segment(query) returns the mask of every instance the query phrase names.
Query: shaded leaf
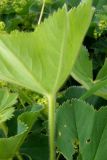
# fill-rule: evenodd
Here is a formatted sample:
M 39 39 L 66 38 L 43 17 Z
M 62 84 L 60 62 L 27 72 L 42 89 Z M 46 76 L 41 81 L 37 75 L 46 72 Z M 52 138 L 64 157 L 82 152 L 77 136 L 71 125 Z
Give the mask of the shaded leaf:
M 90 138 L 90 135 L 92 127 L 92 122 L 94 114 L 93 110 L 87 103 L 87 107 L 85 103 L 76 100 L 72 100 L 71 103 L 69 101 L 64 103 L 59 109 L 57 113 L 57 121 L 56 119 L 57 127 L 57 143 L 59 151 L 62 152 L 65 157 L 69 160 L 71 160 L 73 155 L 75 152 L 75 146 L 77 146 L 82 141 L 83 148 L 85 143 L 85 140 L 86 142 L 87 138 Z M 88 124 L 88 129 L 86 129 L 87 127 Z
M 102 98 L 107 99 L 107 75 L 106 77 L 107 71 L 107 61 L 106 59 L 104 64 L 98 73 L 96 78 L 93 84 L 95 85 L 91 87 L 90 90 L 95 88 L 95 94 L 102 97 Z
M 83 46 L 81 50 L 80 49 L 80 54 L 75 64 L 71 73 L 72 77 L 76 80 L 81 84 L 83 85 L 83 87 L 89 90 L 86 94 L 90 93 L 89 94 L 88 96 L 92 96 L 90 95 L 94 94 L 101 97 L 105 99 L 107 99 L 107 86 L 106 88 L 107 84 L 107 75 L 106 77 L 107 69 L 107 60 L 105 60 L 105 62 L 103 66 L 99 72 L 95 80 L 93 80 L 92 71 L 92 63 L 88 56 L 88 52 Z
M 73 98 L 77 98 L 78 99 L 88 91 L 84 88 L 80 86 L 72 86 L 70 87 L 61 93 L 60 92 L 61 95 L 57 98 L 57 102 L 61 105 L 68 100 L 72 100 Z M 97 109 L 101 107 L 102 105 L 105 106 L 107 105 L 107 101 L 100 97 L 95 95 L 93 95 L 91 96 L 85 100 L 85 101 L 91 105 L 95 106 L 93 107 Z
M 96 81 L 100 81 L 106 79 L 107 79 L 107 59 L 105 59 L 105 62 L 103 66 L 100 70 L 96 78 Z
M 107 4 L 107 0 L 93 0 L 93 5 L 98 9 L 102 8 L 102 6 Z
M 90 105 L 85 103 L 85 102 L 78 100 L 74 99 L 76 100 L 69 101 L 63 104 L 59 109 L 57 113 L 57 143 L 59 151 L 69 160 L 73 159 L 74 152 L 78 152 L 78 157 L 79 155 L 82 159 L 86 159 L 88 160 L 92 159 L 97 160 L 106 160 L 107 154 L 106 150 L 107 144 L 106 136 L 107 134 L 107 108 L 103 108 L 98 111 L 94 110 Z
M 48 141 L 48 137 L 44 135 L 40 134 L 42 133 L 37 134 L 33 134 L 35 133 L 31 134 L 21 148 L 21 152 L 26 155 L 30 156 L 32 159 L 33 160 L 43 160 L 41 159 L 47 160 L 49 156 L 49 152 Z
M 96 83 L 96 84 L 101 82 L 105 80 L 106 82 L 106 84 L 104 85 L 102 85 L 101 89 L 97 91 L 97 95 L 99 95 L 104 98 L 107 99 L 107 59 L 105 59 L 105 62 L 103 66 L 100 70 L 97 76 L 95 81 Z
M 35 109 L 33 109 L 33 112 L 32 110 L 29 112 L 22 113 L 18 118 L 17 129 L 17 131 L 16 135 L 12 136 L 8 138 L 1 138 L 0 141 L 0 159 L 4 160 L 14 157 L 15 155 L 19 150 L 19 149 L 23 143 L 25 139 L 26 138 L 28 133 L 32 127 L 34 123 L 37 119 L 38 115 L 42 108 L 42 106 L 38 111 Z M 33 107 L 34 108 L 37 108 L 35 107 L 37 106 Z
M 62 92 L 59 93 L 61 94 L 57 97 L 57 101 L 61 106 L 65 101 L 70 100 L 73 98 L 75 98 L 79 99 L 86 91 L 86 89 L 80 86 L 72 86 L 68 88 Z

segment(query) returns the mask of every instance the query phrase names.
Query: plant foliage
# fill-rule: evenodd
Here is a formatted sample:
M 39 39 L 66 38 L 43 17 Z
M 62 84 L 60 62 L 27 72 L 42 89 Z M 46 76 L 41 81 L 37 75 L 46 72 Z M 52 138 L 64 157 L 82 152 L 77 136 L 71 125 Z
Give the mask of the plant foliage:
M 50 0 L 37 1 L 31 0 L 15 0 L 11 1 L 5 0 L 1 0 L 0 3 L 0 89 L 0 159 L 3 160 L 48 160 L 46 159 L 55 160 L 66 160 L 107 160 L 106 150 L 107 144 L 106 139 L 107 131 L 106 127 L 107 119 L 107 75 L 106 44 L 107 40 L 106 36 L 107 32 L 107 11 L 106 0 L 82 0 L 80 3 L 80 0 L 56 0 L 58 1 Z M 92 7 L 92 3 L 95 8 Z
M 14 32 L 9 35 L 1 35 L 0 40 L 0 75 L 1 79 L 18 84 L 30 89 L 46 95 L 57 91 L 64 82 L 66 78 L 69 74 L 77 56 L 79 50 L 85 34 L 89 25 L 92 16 L 93 10 L 90 9 L 90 2 L 85 3 L 81 3 L 77 9 L 71 9 L 68 13 L 65 5 L 62 9 L 55 13 L 46 20 L 40 26 L 36 28 L 35 32 L 31 33 L 24 33 Z M 84 20 L 81 25 L 81 18 L 85 14 Z M 80 30 L 78 32 L 78 26 L 80 26 Z M 44 41 L 46 42 L 44 45 Z M 28 46 L 28 48 L 25 47 Z
M 58 150 L 69 160 L 73 159 L 76 156 L 79 160 L 81 159 L 85 159 L 89 160 L 90 159 L 101 160 L 106 160 L 107 152 L 106 154 L 106 149 L 107 141 L 106 143 L 107 125 L 107 115 L 107 107 L 103 108 L 98 111 L 94 110 L 93 107 L 80 100 L 74 99 L 75 100 L 65 102 L 58 110 L 57 113 L 57 138 Z

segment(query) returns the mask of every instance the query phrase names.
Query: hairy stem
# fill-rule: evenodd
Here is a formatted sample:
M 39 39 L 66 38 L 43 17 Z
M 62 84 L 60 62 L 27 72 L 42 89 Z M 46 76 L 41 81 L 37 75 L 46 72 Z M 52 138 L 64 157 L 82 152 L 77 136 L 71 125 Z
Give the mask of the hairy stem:
M 43 4 L 41 10 L 38 22 L 38 26 L 41 22 L 42 18 L 45 6 L 45 0 L 43 0 Z
M 49 109 L 48 113 L 49 113 L 48 117 L 49 121 L 48 123 L 49 127 L 49 138 L 50 152 L 50 160 L 55 160 L 55 102 L 56 104 L 55 100 L 56 96 L 50 96 L 48 97 L 49 103 Z

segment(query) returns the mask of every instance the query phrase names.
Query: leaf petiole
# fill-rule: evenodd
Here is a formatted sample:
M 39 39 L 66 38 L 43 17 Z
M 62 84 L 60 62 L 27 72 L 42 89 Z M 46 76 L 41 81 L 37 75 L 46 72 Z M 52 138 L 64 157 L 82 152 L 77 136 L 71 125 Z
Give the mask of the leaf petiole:
M 55 95 L 52 95 L 48 97 L 49 104 L 49 108 L 48 115 L 49 113 L 48 118 L 49 122 L 48 120 L 49 130 L 49 140 L 50 154 L 50 160 L 55 160 L 55 107 L 56 99 L 55 101 L 56 97 Z
M 17 151 L 16 156 L 18 160 L 23 160 L 23 159 L 19 152 L 18 153 Z
M 43 2 L 40 14 L 38 22 L 38 26 L 41 22 L 42 18 L 45 6 L 45 0 L 43 0 Z
M 94 85 L 96 86 L 94 86 L 88 90 L 85 94 L 80 97 L 81 100 L 85 100 L 86 99 L 96 92 L 100 89 L 106 86 L 107 86 L 107 80 L 104 80 L 96 84 Z

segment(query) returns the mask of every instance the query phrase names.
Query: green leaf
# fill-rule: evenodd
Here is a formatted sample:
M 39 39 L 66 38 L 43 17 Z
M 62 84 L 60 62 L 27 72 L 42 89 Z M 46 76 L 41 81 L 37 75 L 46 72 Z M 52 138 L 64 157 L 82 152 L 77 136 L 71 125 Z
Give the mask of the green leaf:
M 9 35 L 4 34 L 0 36 L 0 79 L 13 83 L 18 84 L 22 86 L 37 92 L 43 94 L 48 97 L 49 105 L 49 116 L 50 150 L 50 160 L 54 160 L 54 134 L 55 130 L 54 125 L 54 117 L 55 99 L 55 95 L 64 82 L 67 78 L 71 71 L 77 57 L 80 48 L 89 25 L 93 14 L 93 10 L 91 6 L 91 1 L 87 0 L 86 2 L 82 3 L 76 8 L 74 8 L 67 12 L 66 4 L 62 9 L 60 9 L 46 20 L 40 25 L 36 28 L 35 32 L 31 33 L 24 33 L 14 32 Z M 28 120 L 26 118 L 27 122 L 28 124 Z M 81 22 L 82 19 L 82 24 Z
M 107 0 L 93 0 L 93 5 L 98 9 L 102 8 L 102 6 L 107 4 Z
M 67 160 L 73 160 L 73 157 L 76 152 L 78 156 L 81 156 L 81 159 L 85 159 L 90 160 L 90 159 L 95 160 L 106 160 L 107 156 L 106 148 L 107 146 L 107 142 L 106 138 L 107 132 L 107 107 L 103 108 L 98 111 L 94 110 L 93 107 L 86 103 L 82 101 L 78 100 L 74 99 L 76 100 L 68 101 L 61 106 L 58 110 L 57 115 L 56 126 L 57 124 L 57 143 L 59 151 L 65 156 Z
M 0 141 L 0 159 L 4 160 L 14 157 L 12 156 L 16 156 L 15 155 L 19 149 L 19 148 L 23 141 L 22 141 L 24 138 L 24 136 L 27 131 L 27 126 L 23 123 L 19 121 L 18 124 L 18 131 L 17 135 L 14 136 L 9 138 L 1 138 Z
M 57 101 L 61 106 L 65 101 L 70 100 L 73 98 L 75 98 L 79 99 L 86 91 L 86 89 L 80 86 L 72 86 L 68 88 L 62 92 L 61 91 L 57 98 Z
M 66 0 L 67 5 L 68 5 L 72 7 L 77 6 L 80 2 L 80 0 L 71 0 L 73 1 L 69 0 Z
M 107 75 L 106 77 L 107 71 L 107 60 L 105 60 L 105 62 L 103 66 L 99 72 L 95 80 L 93 82 L 92 69 L 93 71 L 92 66 L 92 61 L 90 60 L 88 55 L 90 54 L 88 52 L 83 46 L 80 51 L 80 53 L 78 57 L 71 73 L 72 77 L 76 80 L 81 84 L 83 85 L 83 87 L 89 90 L 86 94 L 88 95 L 88 97 L 92 95 L 93 94 L 94 94 L 101 97 L 105 99 L 107 99 Z
M 96 78 L 96 81 L 99 81 L 107 79 L 107 59 L 105 59 L 105 62 L 103 66 L 100 70 Z
M 34 107 L 33 105 L 33 107 L 30 112 L 26 112 L 21 114 L 18 118 L 17 128 L 17 132 L 16 135 L 12 136 L 8 138 L 1 138 L 0 141 L 0 159 L 4 160 L 14 157 L 15 155 L 19 150 L 24 141 L 27 136 L 28 133 L 32 127 L 34 123 L 37 119 L 39 113 L 42 109 L 43 108 L 39 106 L 39 109 L 37 105 L 37 110 L 35 105 Z
M 98 73 L 98 74 L 95 81 L 96 83 L 96 84 L 101 82 L 105 80 L 106 81 L 106 85 L 102 85 L 101 89 L 97 91 L 97 95 L 99 95 L 104 98 L 107 99 L 107 59 L 105 59 L 105 62 L 103 66 Z
M 59 94 L 62 94 L 57 98 L 57 102 L 61 105 L 68 100 L 70 100 L 76 98 L 78 99 L 88 91 L 84 88 L 80 86 L 72 86 L 66 89 L 66 90 Z M 98 96 L 94 95 L 91 96 L 85 100 L 85 101 L 91 105 L 93 105 L 95 109 L 97 109 L 101 107 L 103 105 L 104 107 L 107 103 L 106 100 L 105 100 L 102 98 Z
M 65 157 L 69 160 L 71 160 L 73 155 L 75 152 L 75 143 L 77 143 L 77 145 L 82 142 L 83 148 L 84 146 L 85 141 L 86 143 L 87 138 L 90 138 L 90 131 L 92 128 L 92 123 L 91 125 L 93 119 L 93 115 L 94 113 L 92 108 L 87 104 L 87 105 L 83 102 L 78 101 L 76 100 L 72 100 L 71 103 L 69 101 L 64 103 L 59 109 L 57 113 L 57 118 L 56 122 L 57 128 L 57 143 L 59 151 L 62 152 Z M 87 127 L 88 125 L 88 129 Z M 88 160 L 88 157 L 87 158 Z
M 13 93 L 9 93 L 7 89 L 0 89 L 0 123 L 6 122 L 5 121 L 10 119 L 11 118 L 12 118 L 14 110 L 15 110 L 15 108 L 11 106 L 14 105 L 16 102 L 17 94 Z
M 99 56 L 101 63 L 100 61 L 101 65 L 103 62 L 103 58 L 102 60 L 100 59 L 104 57 L 105 59 L 104 53 L 106 53 L 107 47 L 107 39 L 105 38 L 99 38 L 101 39 L 97 39 L 97 41 L 93 43 L 91 48 L 95 50 L 96 57 L 97 56 Z M 101 52 L 101 56 L 100 54 Z M 106 15 L 107 17 L 107 14 Z
M 41 159 L 46 160 L 49 158 L 49 152 L 48 141 L 48 137 L 44 135 L 40 134 L 42 133 L 36 134 L 33 133 L 29 135 L 28 138 L 21 148 L 21 152 L 24 154 L 29 156 L 29 158 L 30 156 L 32 160 L 43 160 Z
M 102 97 L 102 98 L 107 99 L 107 74 L 106 76 L 107 72 L 107 60 L 105 60 L 105 62 L 103 66 L 98 73 L 98 74 L 93 84 L 95 84 L 90 88 L 89 92 L 91 93 L 91 90 L 93 94 L 93 90 L 95 94 Z
M 79 56 L 78 57 L 71 73 L 72 77 L 75 79 L 86 88 L 89 89 L 91 85 L 92 86 L 93 85 L 93 81 L 92 68 L 92 60 L 89 59 L 89 54 L 87 50 L 84 46 L 82 46 L 80 52 Z
M 91 1 L 87 0 L 86 2 L 82 3 L 76 8 L 71 9 L 68 13 L 66 6 L 59 10 L 47 19 L 41 25 L 36 28 L 35 32 L 31 33 L 24 33 L 14 32 L 9 35 L 4 34 L 0 36 L 0 79 L 21 85 L 22 86 L 43 94 L 48 95 L 54 93 L 59 89 L 66 79 L 70 72 L 74 64 L 78 54 L 81 45 L 86 32 L 89 26 L 92 17 L 93 11 L 91 7 Z M 82 18 L 82 23 L 80 22 Z

